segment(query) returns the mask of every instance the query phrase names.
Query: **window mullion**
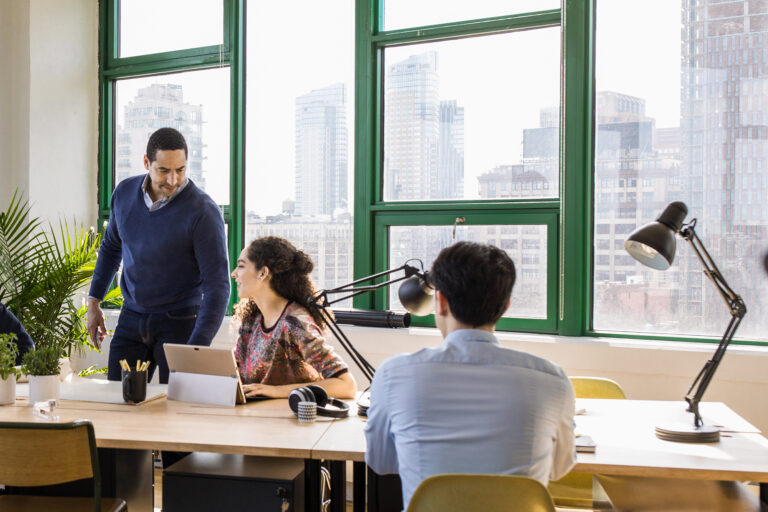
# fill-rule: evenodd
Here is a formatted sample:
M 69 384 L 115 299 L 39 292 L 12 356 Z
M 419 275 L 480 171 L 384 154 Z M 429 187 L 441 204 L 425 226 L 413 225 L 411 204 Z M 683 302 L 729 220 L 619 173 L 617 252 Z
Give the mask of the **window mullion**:
M 594 41 L 593 6 L 591 1 L 566 3 L 563 30 L 562 116 L 561 121 L 561 181 L 562 212 L 560 226 L 558 331 L 561 335 L 580 336 L 588 330 L 591 316 L 591 199 L 591 189 L 593 142 L 594 80 Z

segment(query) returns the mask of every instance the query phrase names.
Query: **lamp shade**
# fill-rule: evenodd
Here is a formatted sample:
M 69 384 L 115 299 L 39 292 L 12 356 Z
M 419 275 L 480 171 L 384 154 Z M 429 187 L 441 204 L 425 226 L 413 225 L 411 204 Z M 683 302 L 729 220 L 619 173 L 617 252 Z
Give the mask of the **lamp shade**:
M 673 263 L 676 250 L 676 235 L 680 230 L 688 211 L 686 205 L 681 202 L 674 202 L 669 204 L 658 218 L 654 221 L 638 228 L 632 232 L 624 243 L 625 250 L 635 259 L 646 266 L 659 270 L 666 270 Z
M 422 316 L 429 314 L 433 311 L 434 307 L 433 296 L 435 291 L 428 282 L 426 276 L 417 274 L 403 281 L 398 291 L 398 296 L 401 303 L 405 309 L 413 315 Z

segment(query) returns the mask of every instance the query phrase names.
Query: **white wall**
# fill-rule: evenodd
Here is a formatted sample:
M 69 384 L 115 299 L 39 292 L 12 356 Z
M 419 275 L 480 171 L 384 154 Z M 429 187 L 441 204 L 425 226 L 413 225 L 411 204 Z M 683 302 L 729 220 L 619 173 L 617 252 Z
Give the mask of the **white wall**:
M 25 1 L 0 1 L 0 78 L 0 211 L 5 211 L 16 188 L 28 189 L 27 171 L 28 167 L 29 119 L 28 111 L 29 99 L 30 60 L 29 49 L 29 4 Z
M 98 3 L 94 0 L 5 0 L 0 3 L 0 36 L 2 43 L 0 54 L 0 88 L 0 180 L 0 209 L 5 209 L 15 188 L 22 190 L 33 205 L 32 214 L 57 225 L 60 217 L 90 225 L 95 224 L 97 216 L 98 76 Z

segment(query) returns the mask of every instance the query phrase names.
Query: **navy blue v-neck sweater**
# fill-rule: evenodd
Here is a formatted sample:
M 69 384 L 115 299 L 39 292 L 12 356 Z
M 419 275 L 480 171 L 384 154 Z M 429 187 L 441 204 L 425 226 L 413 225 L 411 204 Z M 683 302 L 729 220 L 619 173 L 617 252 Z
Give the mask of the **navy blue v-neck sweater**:
M 188 343 L 209 346 L 221 323 L 229 299 L 230 289 L 228 256 L 222 213 L 214 201 L 190 180 L 186 187 L 166 205 L 154 211 L 149 211 L 144 201 L 142 186 L 145 175 L 124 179 L 115 189 L 112 196 L 110 219 L 99 253 L 90 291 L 92 297 L 103 298 L 122 260 L 123 266 L 121 285 L 125 307 L 139 313 L 157 313 L 196 305 L 200 306 L 196 325 Z

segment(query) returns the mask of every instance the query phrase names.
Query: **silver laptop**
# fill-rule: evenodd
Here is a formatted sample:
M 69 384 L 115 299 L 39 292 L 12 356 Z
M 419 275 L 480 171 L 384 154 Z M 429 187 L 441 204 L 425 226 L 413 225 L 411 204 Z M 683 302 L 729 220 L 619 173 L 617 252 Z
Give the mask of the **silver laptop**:
M 236 379 L 236 404 L 245 404 L 245 399 L 234 354 L 232 349 L 180 344 L 165 343 L 164 349 L 172 381 L 175 373 L 228 377 Z M 169 388 L 169 399 L 172 392 Z

